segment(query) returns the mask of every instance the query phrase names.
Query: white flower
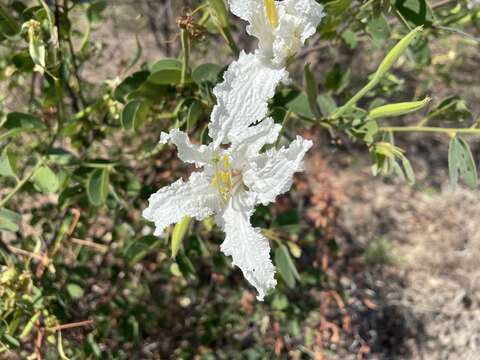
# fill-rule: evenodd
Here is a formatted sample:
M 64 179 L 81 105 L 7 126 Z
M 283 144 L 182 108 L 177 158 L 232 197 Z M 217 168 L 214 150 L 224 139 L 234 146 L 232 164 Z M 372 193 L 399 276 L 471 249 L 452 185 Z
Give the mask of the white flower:
M 166 227 L 179 221 L 186 216 L 202 220 L 214 214 L 217 224 L 226 232 L 226 237 L 220 248 L 226 256 L 232 256 L 233 264 L 239 267 L 248 281 L 257 289 L 259 301 L 263 299 L 268 290 L 275 287 L 276 281 L 274 276 L 275 270 L 270 258 L 270 249 L 268 241 L 261 233 L 260 229 L 252 227 L 250 219 L 257 203 L 267 204 L 273 202 L 277 196 L 289 190 L 292 184 L 292 178 L 294 173 L 302 170 L 304 155 L 312 145 L 311 141 L 298 137 L 288 147 L 277 150 L 272 148 L 262 153 L 262 148 L 266 145 L 275 143 L 281 127 L 270 118 L 266 118 L 263 122 L 249 128 L 233 142 L 227 150 L 215 146 L 215 142 L 200 146 L 192 144 L 185 133 L 175 129 L 168 134 L 162 132 L 161 143 L 171 141 L 177 146 L 179 158 L 185 162 L 194 164 L 200 171 L 192 173 L 188 181 L 179 180 L 167 187 L 161 189 L 150 197 L 148 208 L 142 213 L 145 218 L 155 223 L 155 235 L 161 236 Z
M 290 56 L 294 55 L 303 45 L 308 38 L 315 34 L 317 27 L 324 15 L 323 6 L 319 4 L 314 0 L 287 0 L 283 1 L 265 0 L 229 0 L 230 9 L 234 14 L 248 22 L 247 32 L 259 39 L 259 46 L 257 53 L 264 59 L 269 61 L 277 67 L 283 67 Z
M 145 218 L 155 223 L 155 235 L 161 236 L 166 227 L 179 221 L 186 216 L 202 220 L 214 214 L 217 223 L 227 235 L 220 249 L 228 256 L 232 256 L 233 264 L 239 267 L 247 279 L 258 291 L 258 299 L 262 300 L 269 289 L 276 287 L 275 270 L 270 258 L 270 245 L 258 228 L 253 228 L 250 221 L 256 205 L 261 203 L 266 205 L 274 201 L 276 197 L 290 189 L 294 173 L 302 170 L 304 156 L 313 143 L 298 136 L 288 147 L 278 150 L 270 149 L 262 153 L 263 146 L 273 144 L 278 137 L 281 126 L 274 123 L 273 119 L 267 117 L 269 100 L 274 96 L 276 87 L 282 82 L 286 83 L 289 79 L 285 66 L 289 57 L 295 54 L 309 37 L 314 34 L 317 26 L 323 16 L 323 7 L 313 0 L 286 0 L 280 3 L 269 0 L 228 0 L 232 12 L 250 23 L 247 32 L 259 38 L 259 49 L 253 54 L 241 53 L 239 59 L 232 64 L 224 75 L 224 81 L 213 89 L 218 102 L 213 110 L 209 127 L 209 134 L 213 141 L 210 145 L 193 145 L 186 134 L 174 129 L 168 134 L 162 132 L 161 143 L 172 142 L 178 147 L 178 156 L 185 162 L 194 164 L 201 171 L 193 173 L 188 181 L 179 180 L 170 186 L 161 189 L 149 198 L 149 207 L 142 212 Z M 228 143 L 228 148 L 220 146 Z
M 230 143 L 242 133 L 251 125 L 265 118 L 268 110 L 268 100 L 273 97 L 275 90 L 280 83 L 288 83 L 289 79 L 288 73 L 285 67 L 287 59 L 296 53 L 309 37 L 313 35 L 324 14 L 322 6 L 313 0 L 286 0 L 278 3 L 272 0 L 229 0 L 230 9 L 236 15 L 249 22 L 247 31 L 259 39 L 259 47 L 254 54 L 241 53 L 239 59 L 231 64 L 229 68 L 224 74 L 224 82 L 215 87 L 214 92 L 217 99 L 217 106 L 213 109 L 209 131 L 210 137 L 214 138 L 217 146 L 222 143 Z M 270 10 L 267 16 L 267 6 Z

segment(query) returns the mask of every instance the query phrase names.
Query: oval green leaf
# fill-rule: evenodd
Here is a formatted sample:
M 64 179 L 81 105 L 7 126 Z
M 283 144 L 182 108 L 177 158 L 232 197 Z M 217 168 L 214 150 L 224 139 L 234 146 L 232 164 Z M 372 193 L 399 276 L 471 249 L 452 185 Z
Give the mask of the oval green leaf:
M 181 80 L 181 70 L 177 69 L 164 69 L 153 73 L 148 77 L 147 81 L 154 84 L 161 85 L 175 85 L 180 84 Z
M 194 69 L 192 75 L 193 80 L 196 84 L 200 85 L 206 82 L 210 83 L 214 85 L 218 82 L 219 75 L 222 69 L 219 65 L 209 63 L 203 64 Z
M 138 100 L 132 100 L 125 106 L 121 114 L 121 123 L 123 128 L 128 131 L 138 130 L 146 118 L 150 109 L 150 104 L 144 101 Z
M 97 169 L 92 172 L 88 180 L 87 188 L 87 192 L 90 202 L 95 206 L 100 206 L 104 204 L 108 195 L 109 189 L 109 168 L 100 168 L 102 169 Z
M 275 250 L 275 262 L 278 268 L 279 272 L 281 276 L 289 287 L 292 288 L 295 286 L 296 280 L 300 280 L 300 277 L 293 261 L 286 246 L 281 243 Z
M 43 166 L 36 170 L 32 178 L 32 180 L 37 187 L 40 191 L 46 194 L 53 193 L 57 191 L 60 185 L 59 179 L 56 175 L 48 166 Z

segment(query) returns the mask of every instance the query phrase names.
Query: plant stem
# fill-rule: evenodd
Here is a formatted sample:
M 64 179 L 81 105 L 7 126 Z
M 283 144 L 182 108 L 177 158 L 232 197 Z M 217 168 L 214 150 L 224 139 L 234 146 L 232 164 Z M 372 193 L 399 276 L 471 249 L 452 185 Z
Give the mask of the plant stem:
M 287 125 L 289 119 L 291 115 L 291 111 L 287 111 L 282 122 L 282 124 L 277 140 L 275 144 L 275 147 L 278 148 L 281 138 L 281 136 L 285 129 Z
M 27 183 L 39 168 L 43 165 L 45 159 L 41 158 L 38 162 L 26 176 L 21 180 L 20 180 L 12 191 L 6 195 L 6 197 L 0 201 L 0 208 L 4 207 L 19 190 Z
M 187 76 L 189 72 L 190 50 L 190 41 L 189 36 L 187 30 L 183 29 L 181 31 L 181 42 L 183 53 L 182 64 L 181 79 L 181 83 L 183 86 L 186 82 Z
M 374 77 L 372 80 L 353 96 L 349 101 L 339 108 L 332 114 L 332 118 L 334 119 L 338 118 L 353 107 L 359 100 L 363 97 L 378 84 L 380 78 Z
M 413 126 L 407 126 L 403 127 L 399 126 L 389 126 L 387 127 L 380 127 L 379 131 L 392 132 L 426 132 L 439 133 L 454 134 L 458 133 L 459 134 L 480 135 L 480 128 L 451 128 L 435 127 Z

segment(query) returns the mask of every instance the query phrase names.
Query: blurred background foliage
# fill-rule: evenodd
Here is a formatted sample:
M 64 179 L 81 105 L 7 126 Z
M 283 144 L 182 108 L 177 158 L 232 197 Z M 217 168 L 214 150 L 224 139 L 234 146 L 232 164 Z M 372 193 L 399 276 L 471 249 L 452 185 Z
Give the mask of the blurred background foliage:
M 294 82 L 281 88 L 269 106 L 274 119 L 284 124 L 283 139 L 291 140 L 300 131 L 318 144 L 309 157 L 307 173 L 296 178 L 294 190 L 271 206 L 258 208 L 253 220 L 270 240 L 280 283 L 264 303 L 259 303 L 238 269 L 231 269 L 230 260 L 218 251 L 224 235 L 208 220 L 198 224 L 185 220 L 166 239 L 152 236 L 152 226 L 140 217 L 150 193 L 191 171 L 177 160 L 174 148 L 157 144 L 160 132 L 177 127 L 189 132 L 198 142 L 208 142 L 206 127 L 215 99 L 211 91 L 240 49 L 254 49 L 254 40 L 246 36 L 244 24 L 228 14 L 222 0 L 191 1 L 3 0 L 0 6 L 0 267 L 0 357 L 8 359 L 131 359 L 196 358 L 200 359 L 343 358 L 401 358 L 410 352 L 402 345 L 410 330 L 395 322 L 396 310 L 377 311 L 377 283 L 370 278 L 385 265 L 395 261 L 388 237 L 377 237 L 363 249 L 342 232 L 337 220 L 346 197 L 321 151 L 344 160 L 344 154 L 370 154 L 374 174 L 397 175 L 413 184 L 416 177 L 405 152 L 394 144 L 396 132 L 417 131 L 443 134 L 451 139 L 449 152 L 444 151 L 444 168 L 449 160 L 451 180 L 455 186 L 459 177 L 473 189 L 477 184 L 475 160 L 464 136 L 478 134 L 477 121 L 469 106 L 474 97 L 466 91 L 460 93 L 451 72 L 453 66 L 478 67 L 468 54 L 478 51 L 480 11 L 464 1 L 421 0 L 319 1 L 325 5 L 327 15 L 314 37 L 291 65 Z M 367 83 L 390 48 L 418 25 L 424 29 L 386 76 L 343 116 L 332 115 Z M 433 96 L 415 107 L 422 114 L 409 119 L 387 120 L 371 111 L 385 104 L 418 101 Z M 438 44 L 452 42 L 451 51 L 437 54 Z M 448 91 L 433 94 L 437 81 L 447 84 Z M 426 126 L 434 121 L 442 126 L 434 129 Z M 350 163 L 362 155 L 350 156 Z

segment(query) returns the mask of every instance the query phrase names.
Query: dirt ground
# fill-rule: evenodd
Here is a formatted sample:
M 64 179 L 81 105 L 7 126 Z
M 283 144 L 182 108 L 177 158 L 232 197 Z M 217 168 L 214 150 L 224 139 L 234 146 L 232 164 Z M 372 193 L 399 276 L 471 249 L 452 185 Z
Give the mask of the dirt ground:
M 389 340 L 389 346 L 406 346 L 410 355 L 390 358 L 433 359 L 451 359 L 472 360 L 478 358 L 480 346 L 480 227 L 477 220 L 480 215 L 479 194 L 463 189 L 453 192 L 446 181 L 437 189 L 430 187 L 422 187 L 422 180 L 414 187 L 386 182 L 372 177 L 368 166 L 359 166 L 354 169 L 338 173 L 339 185 L 345 190 L 350 200 L 342 206 L 342 226 L 355 236 L 355 240 L 367 247 L 369 243 L 381 239 L 388 243 L 389 261 L 384 273 L 385 279 L 379 279 L 382 295 L 378 305 L 386 310 L 396 308 L 399 313 Z

